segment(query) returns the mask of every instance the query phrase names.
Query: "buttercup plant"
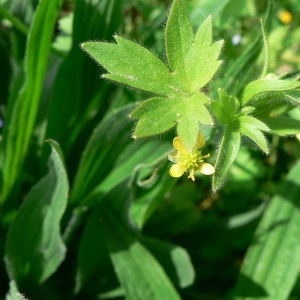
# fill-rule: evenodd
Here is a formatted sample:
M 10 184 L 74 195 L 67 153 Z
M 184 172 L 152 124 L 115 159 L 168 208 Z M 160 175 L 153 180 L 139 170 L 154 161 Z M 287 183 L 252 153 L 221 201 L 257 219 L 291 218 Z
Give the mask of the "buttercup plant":
M 218 86 L 219 99 L 211 99 L 210 95 L 215 91 L 204 92 L 204 88 L 209 84 L 222 62 L 219 58 L 224 42 L 221 40 L 214 42 L 212 36 L 212 20 L 210 16 L 204 21 L 195 34 L 182 0 L 175 0 L 172 5 L 165 30 L 165 50 L 167 58 L 167 65 L 142 46 L 119 36 L 114 37 L 117 43 L 97 42 L 86 42 L 81 45 L 82 49 L 86 52 L 109 72 L 101 77 L 125 84 L 134 88 L 153 93 L 154 97 L 146 100 L 131 113 L 130 117 L 137 120 L 133 136 L 136 139 L 162 134 L 175 126 L 178 135 L 173 142 L 176 152 L 169 153 L 169 159 L 174 163 L 169 174 L 174 177 L 179 177 L 186 171 L 190 172 L 189 178 L 195 180 L 194 172 L 199 171 L 204 174 L 213 175 L 212 186 L 213 191 L 218 190 L 222 185 L 231 166 L 239 152 L 242 136 L 249 138 L 266 154 L 270 154 L 270 148 L 264 133 L 284 135 L 298 133 L 300 129 L 299 122 L 281 115 L 299 105 L 298 97 L 300 82 L 296 79 L 286 79 L 282 76 L 267 73 L 269 56 L 267 39 L 262 23 L 262 28 L 264 43 L 265 61 L 261 77 L 243 86 L 233 95 L 229 94 L 225 86 Z M 205 139 L 201 131 L 201 125 L 214 126 L 216 130 L 223 133 L 214 168 L 203 160 L 211 154 L 203 155 L 199 149 L 205 145 Z
M 300 252 L 299 229 L 300 162 L 299 139 L 291 136 L 300 133 L 300 90 L 297 76 L 300 72 L 300 25 L 298 0 L 276 1 L 276 8 L 272 9 L 272 1 L 196 1 L 171 0 L 165 30 L 165 56 L 162 60 L 139 44 L 117 35 L 113 43 L 106 42 L 117 32 L 141 40 L 149 47 L 160 50 L 157 30 L 166 15 L 166 1 L 75 0 L 29 0 L 20 8 L 20 0 L 2 0 L 0 7 L 0 62 L 2 79 L 0 83 L 0 226 L 1 273 L 0 299 L 54 299 L 117 299 L 136 300 L 227 299 L 254 299 L 277 300 L 300 299 L 299 278 Z M 105 79 L 129 86 L 127 90 L 99 78 L 100 69 L 91 57 L 103 66 Z M 189 4 L 189 11 L 198 29 L 194 30 L 184 4 Z M 258 16 L 262 16 L 260 31 Z M 269 32 L 270 44 L 265 32 Z

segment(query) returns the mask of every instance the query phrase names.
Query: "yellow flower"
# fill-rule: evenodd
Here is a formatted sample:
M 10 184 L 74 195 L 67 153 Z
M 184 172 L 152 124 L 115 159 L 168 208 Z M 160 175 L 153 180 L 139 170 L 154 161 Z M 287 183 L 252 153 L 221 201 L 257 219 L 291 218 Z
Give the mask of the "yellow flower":
M 189 151 L 183 144 L 179 137 L 174 137 L 173 144 L 175 151 L 170 152 L 168 157 L 171 162 L 175 163 L 171 168 L 169 172 L 170 176 L 174 177 L 178 177 L 182 176 L 185 171 L 189 171 L 191 173 L 188 177 L 194 181 L 195 179 L 194 175 L 196 171 L 200 171 L 203 174 L 208 175 L 212 175 L 215 171 L 214 167 L 211 164 L 204 162 L 204 158 L 210 157 L 210 154 L 202 155 L 200 150 L 197 150 L 201 148 L 205 145 L 205 140 L 203 135 L 199 131 L 197 142 L 193 150 Z
M 282 23 L 287 24 L 291 22 L 293 17 L 291 13 L 292 12 L 290 12 L 286 10 L 282 11 L 279 14 L 279 19 L 280 19 Z

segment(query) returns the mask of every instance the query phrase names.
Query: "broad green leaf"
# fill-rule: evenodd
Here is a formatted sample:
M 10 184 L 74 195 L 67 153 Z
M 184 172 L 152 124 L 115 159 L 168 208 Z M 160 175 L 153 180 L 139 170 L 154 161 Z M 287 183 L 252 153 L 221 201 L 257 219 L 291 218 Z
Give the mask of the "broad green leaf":
M 24 295 L 19 292 L 15 281 L 13 280 L 12 279 L 9 283 L 9 288 L 10 286 L 9 293 L 6 295 L 5 300 L 27 300 L 27 299 Z
M 209 125 L 213 124 L 210 114 L 204 104 L 210 100 L 203 93 L 198 93 L 188 98 L 183 98 L 179 97 L 173 98 L 154 98 L 147 100 L 131 113 L 130 117 L 139 119 L 134 132 L 134 137 L 138 138 L 148 136 L 155 135 L 166 131 L 178 124 L 178 134 L 185 145 L 188 149 L 192 150 L 197 140 L 198 133 L 200 124 Z
M 122 224 L 141 228 L 152 214 L 162 198 L 169 189 L 173 186 L 174 182 L 168 173 L 166 155 L 150 164 L 141 164 L 136 167 L 134 171 L 128 169 L 127 173 L 132 174 L 132 178 L 119 183 L 115 183 L 114 189 L 110 191 L 106 190 L 106 194 L 105 198 L 101 197 L 101 189 L 99 191 L 97 202 L 101 200 L 108 202 L 115 214 L 121 216 L 128 216 L 125 218 L 121 217 Z M 76 280 L 76 291 L 79 291 L 83 285 L 89 285 L 89 282 L 93 282 L 93 278 L 99 278 L 95 284 L 95 289 L 99 290 L 103 285 L 103 277 L 113 285 L 114 277 L 110 269 L 110 265 L 105 258 L 106 255 L 104 241 L 99 230 L 98 216 L 93 215 L 89 221 L 82 240 L 80 244 L 80 248 Z M 152 147 L 152 152 L 155 152 Z M 98 196 L 94 195 L 95 199 Z M 112 189 L 112 183 L 110 185 Z
M 239 131 L 235 128 L 229 125 L 227 125 L 225 130 L 218 153 L 215 165 L 215 173 L 212 180 L 212 191 L 216 191 L 221 188 L 222 184 L 223 184 L 227 174 L 238 153 L 240 146 L 241 140 L 241 136 Z
M 166 96 L 174 94 L 178 89 L 177 82 L 174 82 L 169 69 L 166 65 L 147 49 L 135 43 L 125 39 L 119 36 L 115 36 L 117 44 L 101 42 L 88 42 L 81 44 L 81 48 L 94 58 L 97 62 L 103 66 L 110 74 L 103 75 L 103 77 L 126 84 L 139 89 L 155 93 L 161 95 Z
M 63 164 L 62 159 L 56 149 L 58 147 L 53 141 L 49 141 L 52 147 L 52 151 L 49 160 L 49 173 L 44 177 L 31 189 L 20 208 L 8 231 L 5 252 L 5 258 L 6 268 L 9 275 L 10 279 L 15 280 L 22 289 L 28 288 L 27 285 L 33 287 L 43 282 L 53 274 L 64 259 L 66 250 L 60 234 L 60 221 L 67 205 L 68 189 L 68 181 L 66 172 Z
M 0 163 L 2 178 L 2 202 L 6 201 L 10 194 L 18 189 L 18 181 L 20 176 L 30 139 L 32 135 L 35 120 L 38 108 L 48 61 L 48 56 L 53 36 L 53 32 L 62 1 L 58 0 L 50 1 L 42 0 L 38 5 L 27 40 L 25 60 L 25 64 L 26 76 L 24 84 L 20 91 L 17 99 L 8 104 L 8 111 L 11 113 L 7 117 L 4 130 L 1 152 L 3 152 L 3 159 Z M 15 201 L 11 201 L 9 206 L 15 206 Z
M 130 300 L 178 300 L 181 298 L 173 286 L 162 267 L 154 257 L 138 240 L 136 235 L 124 227 L 117 217 L 106 206 L 102 205 L 99 208 L 99 224 L 104 235 L 109 251 L 111 259 L 115 269 L 116 274 L 125 292 L 125 297 Z
M 253 239 L 252 243 L 247 252 L 241 269 L 233 299 L 263 299 L 282 300 L 287 299 L 299 274 L 300 254 L 299 229 L 300 217 L 299 204 L 300 182 L 300 162 L 298 161 L 281 185 L 277 193 L 272 199 L 259 224 Z
M 155 211 L 155 210 L 165 195 L 174 185 L 176 181 L 173 180 L 169 174 L 169 163 L 166 159 L 166 155 L 163 155 L 161 158 L 149 164 L 141 164 L 136 167 L 132 176 L 130 186 L 132 193 L 132 198 L 133 200 L 129 207 L 129 215 L 132 220 L 129 221 L 132 222 L 141 230 L 145 224 Z M 148 172 L 147 176 L 143 175 L 147 170 Z
M 116 159 L 121 152 L 132 140 L 130 136 L 130 132 L 132 125 L 126 116 L 135 106 L 133 103 L 112 112 L 105 117 L 95 129 L 82 155 L 74 181 L 73 188 L 71 192 L 70 203 L 74 204 L 79 202 L 87 193 L 92 191 L 99 183 L 102 180 L 111 172 Z
M 79 245 L 79 250 L 77 260 L 76 280 L 75 289 L 75 293 L 78 293 L 82 288 L 87 287 L 95 294 L 105 291 L 105 287 L 108 285 L 111 289 L 120 286 L 114 273 L 113 266 L 110 260 L 109 254 L 99 221 L 99 217 L 95 211 L 90 217 L 84 230 L 84 232 Z
M 286 79 L 284 80 L 273 78 L 262 78 L 264 79 L 259 79 L 248 84 L 245 88 L 242 95 L 241 102 L 244 105 L 250 101 L 254 99 L 260 94 L 278 91 L 288 91 L 296 88 L 300 86 L 300 81 Z
M 163 267 L 169 277 L 172 281 L 174 283 L 181 288 L 185 288 L 193 284 L 195 277 L 195 272 L 188 253 L 184 248 L 165 242 L 144 236 L 141 236 L 140 240 L 145 247 L 150 251 Z
M 78 161 L 80 152 L 78 146 L 84 145 L 95 125 L 95 122 L 91 124 L 91 119 L 100 120 L 110 106 L 114 87 L 109 87 L 106 83 L 99 80 L 99 69 L 88 57 L 84 55 L 78 46 L 82 41 L 86 40 L 109 39 L 118 29 L 121 21 L 122 1 L 116 0 L 80 0 L 75 2 L 72 36 L 72 46 L 70 51 L 58 70 L 49 105 L 47 133 L 45 135 L 46 139 L 50 137 L 58 141 L 66 154 L 71 153 L 74 161 Z M 80 139 L 80 144 L 74 145 L 75 141 Z M 74 61 L 79 68 L 74 69 Z
M 294 135 L 300 133 L 300 121 L 298 120 L 292 119 L 288 117 L 284 116 L 275 116 L 277 117 L 272 117 L 260 119 L 265 123 L 269 125 L 268 126 L 270 129 L 272 133 L 282 136 L 289 135 Z
M 166 161 L 166 153 L 170 150 L 170 146 L 171 142 L 158 141 L 156 140 L 134 143 L 130 139 L 128 144 L 123 151 L 118 155 L 116 160 L 110 173 L 90 192 L 86 195 L 82 201 L 82 203 L 88 204 L 94 197 L 96 194 L 98 199 L 100 195 L 104 195 L 109 192 L 115 187 L 121 183 L 125 180 L 132 176 L 132 172 L 136 172 L 143 166 L 154 161 L 163 155 Z

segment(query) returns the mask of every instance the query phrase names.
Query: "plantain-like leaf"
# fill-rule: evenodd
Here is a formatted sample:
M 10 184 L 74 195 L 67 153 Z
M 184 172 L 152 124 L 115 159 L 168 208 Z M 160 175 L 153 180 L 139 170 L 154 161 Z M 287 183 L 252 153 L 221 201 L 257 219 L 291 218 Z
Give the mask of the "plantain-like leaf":
M 108 247 L 110 257 L 114 266 L 116 274 L 125 292 L 126 299 L 143 300 L 179 300 L 180 297 L 162 267 L 152 254 L 140 243 L 135 234 L 122 225 L 120 221 L 120 217 L 116 216 L 106 205 L 100 205 L 98 221 Z
M 50 140 L 52 151 L 49 160 L 49 173 L 39 181 L 30 191 L 21 206 L 19 211 L 9 229 L 5 249 L 5 258 L 6 266 L 10 279 L 15 280 L 20 287 L 24 289 L 28 286 L 35 287 L 43 282 L 53 274 L 64 259 L 66 251 L 60 232 L 60 221 L 67 205 L 68 187 L 68 181 L 66 171 L 62 159 L 58 151 L 59 147 L 54 141 Z
M 145 247 L 151 252 L 163 267 L 172 281 L 174 283 L 181 288 L 185 288 L 189 286 L 194 282 L 195 276 L 195 272 L 188 253 L 185 249 L 176 245 L 144 236 L 140 236 L 140 240 Z
M 253 81 L 246 86 L 243 92 L 241 99 L 241 103 L 244 105 L 250 101 L 254 99 L 260 94 L 278 91 L 288 91 L 296 88 L 300 86 L 300 81 L 287 79 L 283 80 L 275 78 L 262 78 L 264 79 L 259 79 L 255 81 Z
M 225 130 L 218 153 L 215 165 L 215 172 L 213 176 L 212 183 L 212 190 L 217 191 L 221 187 L 225 180 L 228 172 L 237 155 L 240 148 L 241 140 L 241 135 L 237 128 L 231 125 L 227 125 Z
M 39 2 L 30 30 L 27 37 L 26 52 L 24 63 L 26 74 L 23 85 L 20 89 L 18 94 L 12 95 L 9 100 L 0 151 L 0 171 L 2 179 L 1 196 L 1 201 L 2 205 L 12 194 L 11 200 L 7 202 L 4 210 L 15 209 L 17 196 L 14 195 L 18 190 L 21 181 L 20 177 L 34 127 L 39 106 L 46 72 L 48 63 L 48 57 L 53 36 L 53 32 L 62 1 L 58 0 L 48 1 L 44 0 Z
M 235 291 L 231 299 L 266 299 L 279 300 L 290 299 L 289 296 L 299 275 L 300 255 L 299 229 L 300 217 L 299 203 L 300 183 L 300 161 L 298 161 L 288 174 L 286 178 L 281 184 L 276 194 L 270 202 L 260 222 L 256 231 L 252 242 L 247 252 L 243 262 Z
M 208 111 L 203 105 L 208 99 L 200 90 L 211 80 L 221 63 L 218 58 L 224 41 L 212 42 L 212 24 L 210 16 L 201 25 L 195 36 L 187 12 L 181 0 L 175 0 L 171 8 L 166 28 L 166 50 L 169 68 L 153 54 L 141 46 L 118 36 L 115 37 L 117 44 L 113 44 L 101 42 L 88 42 L 82 44 L 82 48 L 107 70 L 111 74 L 105 74 L 104 77 L 143 90 L 151 92 L 162 97 L 157 97 L 148 100 L 132 113 L 131 117 L 140 119 L 133 136 L 139 138 L 146 137 L 163 133 L 178 124 L 178 133 L 185 146 L 192 150 L 196 143 L 200 124 L 209 125 L 214 124 Z

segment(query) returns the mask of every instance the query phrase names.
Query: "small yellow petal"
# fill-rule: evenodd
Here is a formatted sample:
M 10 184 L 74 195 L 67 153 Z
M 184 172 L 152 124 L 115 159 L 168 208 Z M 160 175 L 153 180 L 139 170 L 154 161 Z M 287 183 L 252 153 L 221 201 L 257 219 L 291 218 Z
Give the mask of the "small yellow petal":
M 178 157 L 178 151 L 171 151 L 168 155 L 169 162 L 170 161 L 174 163 L 178 163 L 179 158 Z
M 194 147 L 194 150 L 201 148 L 205 145 L 205 139 L 202 133 L 200 132 L 199 131 L 197 141 Z
M 200 163 L 199 164 L 199 170 L 202 174 L 206 175 L 210 175 L 214 174 L 215 170 L 213 166 L 211 164 L 204 162 Z
M 174 164 L 171 168 L 169 172 L 170 176 L 174 177 L 178 177 L 182 176 L 186 169 L 184 165 L 178 164 Z
M 176 137 L 173 139 L 173 143 L 174 149 L 180 152 L 187 152 L 187 150 L 185 146 L 183 144 L 180 138 L 178 137 Z

